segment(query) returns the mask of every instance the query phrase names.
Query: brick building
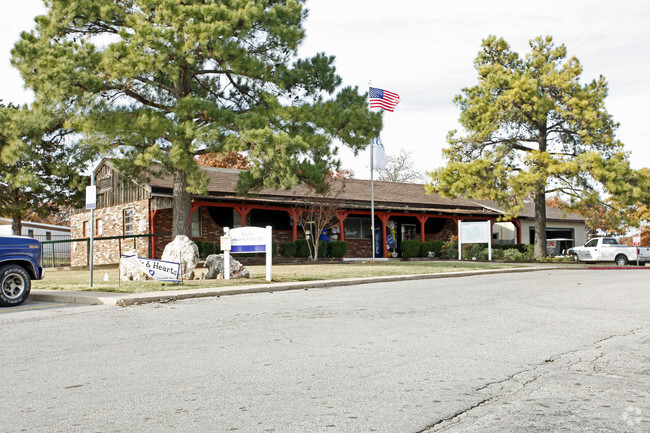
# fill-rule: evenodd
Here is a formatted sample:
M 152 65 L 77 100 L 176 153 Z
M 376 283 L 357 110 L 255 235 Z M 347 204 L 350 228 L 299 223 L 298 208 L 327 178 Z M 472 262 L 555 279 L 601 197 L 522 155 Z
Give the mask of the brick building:
M 171 234 L 148 237 L 137 237 L 143 235 L 170 233 L 172 226 L 172 176 L 154 178 L 145 184 L 139 184 L 125 178 L 116 171 L 110 160 L 106 158 L 95 170 L 97 190 L 97 208 L 95 212 L 95 237 L 135 236 L 129 239 L 96 240 L 94 264 L 117 263 L 121 252 L 135 248 L 140 256 L 160 257 L 165 245 L 171 241 Z M 240 196 L 236 194 L 236 186 L 240 170 L 215 168 L 202 168 L 208 177 L 208 195 L 193 195 L 191 209 L 192 239 L 218 242 L 224 227 L 257 226 L 272 226 L 274 241 L 279 242 L 305 237 L 301 226 L 301 216 L 313 195 L 309 188 L 300 185 L 290 190 L 265 189 L 253 196 Z M 374 181 L 376 242 L 375 249 L 378 256 L 400 255 L 400 244 L 404 239 L 447 240 L 456 233 L 458 220 L 489 220 L 493 222 L 503 213 L 466 199 L 446 199 L 434 194 L 426 194 L 424 185 Z M 348 241 L 348 257 L 372 257 L 370 180 L 336 179 L 334 189 L 341 192 L 332 200 L 337 209 L 338 225 L 330 234 L 330 238 Z M 90 212 L 86 211 L 71 216 L 72 239 L 87 238 L 90 233 Z M 71 249 L 72 266 L 86 265 L 87 256 L 85 243 L 75 243 Z M 395 238 L 392 246 L 387 244 L 387 236 Z

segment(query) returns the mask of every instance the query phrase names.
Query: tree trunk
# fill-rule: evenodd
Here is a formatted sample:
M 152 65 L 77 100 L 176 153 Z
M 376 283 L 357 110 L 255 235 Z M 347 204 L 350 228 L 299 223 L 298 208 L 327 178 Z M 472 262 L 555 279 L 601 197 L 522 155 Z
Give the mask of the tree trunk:
M 540 259 L 546 257 L 546 212 L 545 189 L 543 186 L 542 190 L 535 193 L 535 234 L 534 253 L 534 257 Z
M 174 239 L 179 235 L 183 235 L 191 237 L 191 196 L 187 189 L 187 173 L 183 171 L 179 170 L 174 172 L 173 179 L 173 213 L 172 238 Z
M 12 219 L 12 230 L 14 235 L 21 235 L 22 227 L 22 221 L 20 216 L 14 216 Z

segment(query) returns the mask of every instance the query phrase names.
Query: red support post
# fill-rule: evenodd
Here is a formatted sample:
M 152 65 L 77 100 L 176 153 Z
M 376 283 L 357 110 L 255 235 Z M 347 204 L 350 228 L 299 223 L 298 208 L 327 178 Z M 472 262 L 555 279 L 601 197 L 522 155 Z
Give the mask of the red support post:
M 345 241 L 344 222 L 347 217 L 349 214 L 348 212 L 338 211 L 336 215 L 339 221 L 340 229 L 340 234 L 339 238 L 341 241 Z
M 430 218 L 426 215 L 417 215 L 417 218 L 420 223 L 421 239 L 421 243 L 425 242 L 425 225 L 426 221 Z
M 246 206 L 235 206 L 234 208 L 240 216 L 240 226 L 245 228 L 246 224 L 246 217 L 248 213 L 252 210 L 251 206 L 244 205 Z
M 158 210 L 153 210 L 155 211 L 150 211 L 150 228 L 149 230 L 151 235 L 155 235 L 155 227 L 154 223 L 156 214 L 157 214 Z M 151 254 L 151 258 L 154 259 L 156 258 L 155 248 L 156 244 L 155 240 L 155 236 L 151 236 L 150 241 Z
M 292 209 L 287 210 L 291 219 L 292 219 L 292 241 L 296 241 L 297 239 L 297 228 L 298 220 L 302 212 L 301 210 L 294 208 L 290 208 Z
M 516 243 L 521 245 L 522 241 L 522 231 L 521 220 L 517 219 L 516 219 L 512 221 L 516 229 Z

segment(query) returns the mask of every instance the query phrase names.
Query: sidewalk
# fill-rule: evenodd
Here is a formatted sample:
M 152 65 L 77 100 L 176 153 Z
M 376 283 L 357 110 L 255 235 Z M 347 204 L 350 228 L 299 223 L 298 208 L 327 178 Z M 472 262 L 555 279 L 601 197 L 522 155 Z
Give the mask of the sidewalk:
M 259 293 L 316 288 L 324 288 L 342 286 L 412 280 L 449 278 L 506 273 L 544 271 L 558 269 L 565 269 L 565 267 L 554 265 L 548 266 L 536 266 L 517 268 L 453 272 L 428 274 L 387 276 L 352 278 L 285 283 L 253 284 L 245 284 L 234 287 L 210 288 L 134 293 L 123 293 L 80 291 L 50 290 L 32 290 L 29 296 L 30 300 L 61 303 L 73 303 L 97 305 L 128 306 L 156 302 L 167 302 L 185 299 Z

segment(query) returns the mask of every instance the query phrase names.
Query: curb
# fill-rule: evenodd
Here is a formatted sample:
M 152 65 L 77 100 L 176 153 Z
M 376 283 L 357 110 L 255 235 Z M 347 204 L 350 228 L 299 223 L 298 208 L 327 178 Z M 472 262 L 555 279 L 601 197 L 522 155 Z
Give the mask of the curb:
M 530 267 L 453 272 L 430 274 L 404 275 L 350 278 L 329 280 L 321 280 L 287 283 L 275 283 L 244 285 L 231 288 L 209 288 L 123 294 L 125 293 L 73 291 L 32 290 L 29 296 L 30 300 L 63 303 L 72 303 L 92 305 L 129 306 L 157 302 L 168 302 L 186 299 L 227 296 L 244 294 L 269 293 L 283 291 L 344 286 L 402 281 L 432 279 L 452 278 L 495 274 L 545 271 L 565 268 L 556 266 L 546 266 L 542 267 Z

